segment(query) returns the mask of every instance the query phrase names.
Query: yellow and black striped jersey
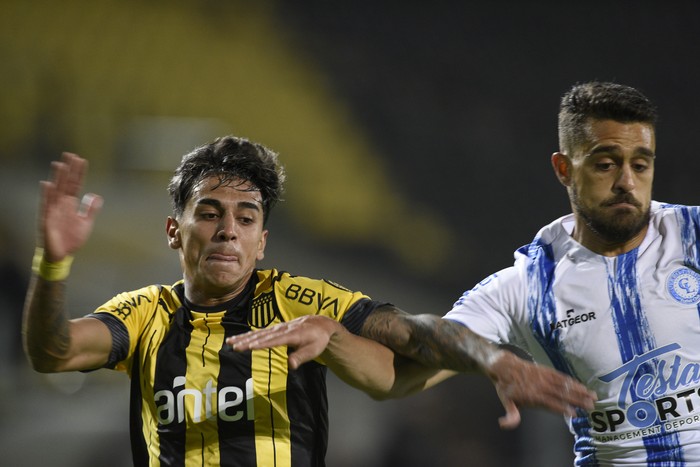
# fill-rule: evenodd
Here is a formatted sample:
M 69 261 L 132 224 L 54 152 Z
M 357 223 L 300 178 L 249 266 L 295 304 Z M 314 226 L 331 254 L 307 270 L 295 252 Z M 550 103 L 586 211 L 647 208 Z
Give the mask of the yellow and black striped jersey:
M 356 333 L 368 314 L 381 304 L 361 293 L 350 291 L 332 282 L 295 276 L 274 270 L 256 270 L 245 291 L 229 302 L 217 307 L 194 306 L 185 299 L 182 281 L 170 286 L 151 286 L 118 295 L 90 315 L 106 323 L 113 334 L 113 349 L 107 366 L 127 373 L 131 379 L 131 435 L 135 466 L 324 466 L 328 430 L 326 383 L 326 367 L 319 362 L 309 362 L 293 372 L 288 371 L 286 347 L 237 353 L 224 344 L 225 337 L 287 321 L 303 315 L 320 314 L 342 322 Z

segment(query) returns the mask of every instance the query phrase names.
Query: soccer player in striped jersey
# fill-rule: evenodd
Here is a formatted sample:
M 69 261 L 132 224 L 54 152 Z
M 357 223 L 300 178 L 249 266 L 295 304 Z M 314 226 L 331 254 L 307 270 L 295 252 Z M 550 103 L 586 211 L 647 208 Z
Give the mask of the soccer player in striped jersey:
M 167 244 L 179 254 L 183 279 L 171 285 L 153 285 L 118 294 L 85 317 L 71 320 L 63 302 L 72 257 L 88 239 L 103 199 L 94 194 L 79 198 L 87 164 L 80 156 L 66 153 L 53 167 L 52 179 L 42 182 L 38 246 L 24 314 L 24 339 L 26 352 L 34 368 L 42 373 L 109 368 L 127 373 L 131 380 L 131 437 L 135 466 L 324 466 L 328 427 L 325 372 L 328 367 L 343 380 L 379 399 L 390 393 L 404 381 L 396 377 L 393 352 L 376 342 L 358 335 L 376 310 L 396 310 L 392 306 L 329 281 L 299 277 L 274 269 L 258 269 L 255 264 L 263 258 L 267 239 L 266 221 L 283 188 L 284 172 L 276 153 L 259 144 L 235 137 L 222 137 L 185 155 L 169 184 L 174 213 L 166 221 Z M 478 369 L 487 373 L 511 402 L 543 406 L 568 414 L 574 406 L 589 406 L 591 399 L 585 388 L 564 374 L 504 355 L 496 346 L 472 334 L 454 369 Z M 293 321 L 300 316 L 320 321 L 322 345 L 312 362 L 299 365 L 283 346 L 233 353 L 225 338 Z M 534 377 L 533 385 L 517 384 L 525 374 Z M 427 371 L 416 365 L 412 371 Z
M 529 352 L 535 360 L 575 377 L 598 395 L 595 408 L 565 417 L 574 438 L 575 466 L 620 466 L 627 465 L 700 466 L 700 207 L 661 203 L 652 200 L 656 139 L 657 108 L 638 89 L 615 83 L 592 82 L 576 85 L 562 97 L 559 115 L 559 150 L 550 157 L 555 175 L 566 188 L 573 212 L 540 229 L 533 241 L 515 252 L 515 264 L 491 275 L 466 292 L 443 318 L 413 317 L 380 308 L 365 321 L 361 334 L 379 340 L 400 354 L 411 356 L 427 365 L 439 367 L 449 360 L 455 335 L 471 330 L 495 343 L 515 345 Z M 291 339 L 272 328 L 264 333 L 229 340 L 237 349 L 254 348 Z M 295 335 L 298 351 L 308 352 L 312 333 Z

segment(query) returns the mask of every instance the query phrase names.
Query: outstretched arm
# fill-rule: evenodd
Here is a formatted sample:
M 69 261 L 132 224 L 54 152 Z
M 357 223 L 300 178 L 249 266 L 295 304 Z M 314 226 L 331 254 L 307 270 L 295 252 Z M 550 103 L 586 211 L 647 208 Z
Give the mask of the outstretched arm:
M 52 172 L 50 180 L 41 182 L 41 199 L 38 220 L 37 250 L 33 266 L 33 272 L 25 303 L 23 318 L 23 335 L 25 351 L 33 367 L 39 372 L 53 372 L 96 368 L 105 363 L 111 349 L 111 335 L 105 325 L 98 320 L 85 318 L 70 321 L 65 306 L 65 289 L 73 254 L 86 242 L 93 228 L 94 220 L 102 204 L 101 197 L 91 194 L 85 195 L 81 201 L 78 197 L 82 187 L 88 161 L 74 154 L 64 153 L 61 160 L 52 163 Z
M 319 356 L 347 382 L 367 392 L 376 399 L 403 397 L 430 387 L 458 373 L 481 372 L 491 379 L 507 413 L 498 420 L 503 429 L 516 428 L 520 422 L 519 407 L 536 407 L 571 416 L 575 415 L 575 408 L 591 410 L 596 396 L 579 382 L 557 371 L 528 362 L 482 338 L 460 324 L 431 315 L 411 315 L 388 305 L 374 311 L 364 324 L 362 334 L 391 348 L 394 354 L 381 349 L 375 353 L 360 350 L 367 340 L 336 328 L 339 324 L 327 318 L 312 315 L 266 329 L 228 338 L 226 342 L 238 351 L 288 345 L 294 349 L 290 354 L 290 365 L 294 368 Z
M 428 367 L 443 368 L 459 372 L 481 372 L 490 378 L 506 411 L 506 415 L 499 419 L 502 428 L 508 429 L 516 427 L 520 421 L 519 406 L 537 407 L 570 416 L 575 416 L 575 408 L 592 409 L 596 396 L 581 383 L 566 375 L 550 368 L 540 366 L 522 359 L 479 336 L 461 324 L 429 314 L 412 315 L 391 306 L 386 306 L 378 309 L 367 318 L 362 330 L 362 335 L 378 341 L 400 354 Z
M 386 399 L 390 395 L 397 397 L 421 390 L 421 383 L 436 375 L 438 371 L 424 367 L 395 354 L 391 350 L 375 341 L 352 334 L 343 325 L 332 319 L 317 314 L 302 317 L 264 329 L 230 337 L 225 340 L 236 351 L 242 351 L 286 345 L 291 349 L 288 358 L 289 368 L 296 369 L 304 363 L 318 358 L 341 379 L 350 385 L 365 392 L 375 399 Z M 398 367 L 402 368 L 401 372 L 394 371 Z M 399 375 L 406 376 L 400 380 Z

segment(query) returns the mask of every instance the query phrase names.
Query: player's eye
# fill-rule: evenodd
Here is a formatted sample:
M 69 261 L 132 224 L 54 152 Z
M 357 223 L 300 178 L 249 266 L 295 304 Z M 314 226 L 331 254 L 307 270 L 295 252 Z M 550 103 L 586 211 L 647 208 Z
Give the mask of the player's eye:
M 615 166 L 616 165 L 612 162 L 599 162 L 595 164 L 595 166 L 596 170 L 603 171 L 607 171 L 612 170 Z

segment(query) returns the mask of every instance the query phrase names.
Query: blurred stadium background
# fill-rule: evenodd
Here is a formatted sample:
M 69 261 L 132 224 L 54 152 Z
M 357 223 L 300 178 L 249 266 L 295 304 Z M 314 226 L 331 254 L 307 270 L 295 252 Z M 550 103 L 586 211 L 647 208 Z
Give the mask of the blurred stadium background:
M 33 248 L 38 181 L 46 176 L 49 162 L 66 149 L 89 158 L 91 166 L 87 189 L 104 195 L 106 203 L 90 242 L 75 262 L 68 299 L 75 316 L 85 314 L 117 292 L 152 283 L 171 283 L 179 278 L 179 266 L 163 235 L 169 208 L 165 184 L 182 154 L 218 135 L 232 133 L 265 143 L 280 153 L 289 174 L 286 198 L 273 215 L 265 265 L 299 274 L 329 278 L 414 312 L 445 313 L 460 294 L 487 274 L 510 264 L 513 250 L 530 240 L 541 225 L 569 211 L 565 194 L 549 170 L 549 156 L 556 148 L 556 115 L 559 97 L 575 82 L 595 79 L 620 81 L 643 89 L 660 107 L 656 199 L 697 204 L 699 99 L 700 3 L 689 1 L 582 2 L 448 1 L 303 2 L 206 0 L 104 1 L 0 0 L 0 180 L 5 201 L 0 204 L 0 285 L 4 324 L 0 332 L 0 464 L 10 466 L 126 466 L 130 463 L 127 414 L 128 378 L 111 372 L 45 376 L 29 370 L 20 351 L 20 316 Z M 512 432 L 499 431 L 496 420 L 503 412 L 489 383 L 476 375 L 459 377 L 425 393 L 400 401 L 377 402 L 329 377 L 330 427 L 329 467 L 495 466 L 540 467 L 572 465 L 571 440 L 559 416 L 526 410 L 522 427 Z

